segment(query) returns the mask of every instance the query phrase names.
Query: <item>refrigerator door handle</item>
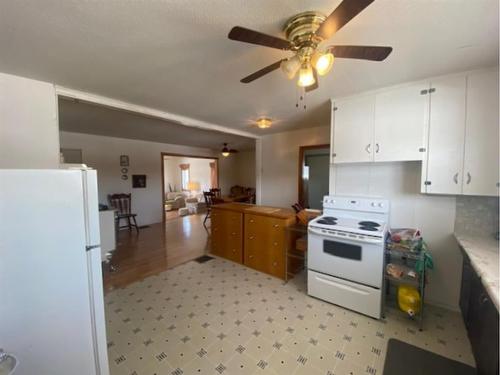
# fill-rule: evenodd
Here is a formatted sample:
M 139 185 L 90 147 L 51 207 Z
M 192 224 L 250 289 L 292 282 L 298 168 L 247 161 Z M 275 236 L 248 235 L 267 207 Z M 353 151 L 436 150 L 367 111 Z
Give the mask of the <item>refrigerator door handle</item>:
M 94 245 L 86 246 L 85 248 L 87 252 L 97 248 L 100 248 L 101 247 L 100 244 L 96 244 L 98 245 Z

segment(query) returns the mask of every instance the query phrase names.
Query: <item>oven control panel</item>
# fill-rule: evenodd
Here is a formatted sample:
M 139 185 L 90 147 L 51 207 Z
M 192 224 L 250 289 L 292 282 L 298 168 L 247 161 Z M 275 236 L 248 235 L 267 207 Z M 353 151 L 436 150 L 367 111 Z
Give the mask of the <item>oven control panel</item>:
M 323 200 L 323 209 L 336 209 L 350 211 L 364 212 L 387 213 L 389 212 L 389 201 L 384 199 L 363 197 L 335 196 L 325 196 Z

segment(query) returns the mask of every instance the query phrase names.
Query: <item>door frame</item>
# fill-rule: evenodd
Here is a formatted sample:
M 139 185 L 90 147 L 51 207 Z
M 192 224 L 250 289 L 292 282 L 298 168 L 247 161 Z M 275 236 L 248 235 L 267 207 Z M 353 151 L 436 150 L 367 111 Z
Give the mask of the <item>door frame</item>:
M 166 222 L 165 207 L 165 192 L 164 169 L 164 157 L 167 156 L 180 157 L 184 157 L 202 159 L 208 159 L 215 160 L 216 165 L 217 181 L 218 187 L 220 183 L 219 178 L 219 158 L 216 156 L 204 156 L 188 154 L 183 154 L 167 152 L 161 152 L 161 163 L 160 161 L 161 169 L 161 185 L 162 205 L 161 203 L 162 211 L 162 222 L 164 223 Z
M 298 202 L 302 207 L 304 204 L 304 194 L 302 181 L 302 177 L 304 162 L 304 157 L 305 151 L 310 150 L 323 148 L 327 148 L 330 149 L 330 144 L 319 144 L 321 145 L 316 145 L 300 146 L 299 149 L 298 172 Z

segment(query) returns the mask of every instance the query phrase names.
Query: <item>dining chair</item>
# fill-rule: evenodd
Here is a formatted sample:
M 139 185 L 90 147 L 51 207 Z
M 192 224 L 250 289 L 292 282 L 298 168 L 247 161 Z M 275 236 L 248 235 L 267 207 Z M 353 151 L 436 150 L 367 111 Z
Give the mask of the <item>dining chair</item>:
M 131 194 L 120 193 L 118 194 L 114 194 L 108 195 L 108 200 L 111 207 L 116 210 L 115 215 L 115 220 L 117 231 L 123 228 L 127 228 L 131 231 L 133 226 L 139 234 L 139 228 L 137 224 L 136 219 L 137 214 L 131 212 Z M 126 220 L 128 224 L 120 227 L 120 222 L 122 219 Z

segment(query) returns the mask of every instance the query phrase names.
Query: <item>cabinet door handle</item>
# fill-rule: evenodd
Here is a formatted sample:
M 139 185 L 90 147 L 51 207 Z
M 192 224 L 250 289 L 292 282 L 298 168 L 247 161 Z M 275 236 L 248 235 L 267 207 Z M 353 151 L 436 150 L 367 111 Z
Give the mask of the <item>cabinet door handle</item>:
M 365 151 L 370 154 L 371 152 L 371 144 L 367 144 L 366 148 L 365 146 Z
M 253 240 L 254 238 L 254 236 L 249 236 L 249 240 Z
M 380 149 L 380 147 L 379 143 L 376 143 L 376 153 L 379 153 Z
M 233 249 L 232 252 L 235 253 L 236 253 L 236 249 Z
M 278 224 L 274 224 L 273 227 L 275 228 L 279 228 L 279 225 Z
M 254 223 L 254 220 L 252 219 L 249 220 L 250 223 Z
M 277 262 L 275 262 L 274 261 L 273 266 L 277 266 Z
M 471 175 L 468 171 L 467 174 L 467 179 L 466 184 L 470 184 L 471 180 Z
M 236 235 L 236 232 L 232 232 L 231 235 L 234 236 Z
M 458 184 L 458 173 L 459 172 L 455 173 L 453 177 L 453 182 L 454 180 L 455 184 Z
M 274 242 L 273 245 L 276 246 L 278 245 L 278 242 Z
M 253 259 L 253 255 L 249 255 L 249 259 Z

